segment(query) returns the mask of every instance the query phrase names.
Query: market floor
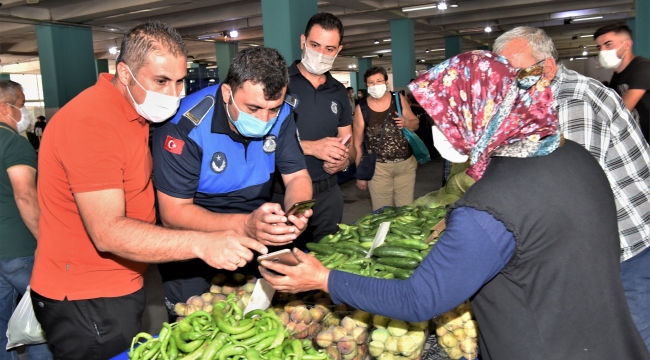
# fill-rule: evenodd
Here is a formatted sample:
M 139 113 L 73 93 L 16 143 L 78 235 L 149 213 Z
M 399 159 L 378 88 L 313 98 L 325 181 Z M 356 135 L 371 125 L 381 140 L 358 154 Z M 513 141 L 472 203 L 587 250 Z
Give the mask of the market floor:
M 158 333 L 161 328 L 163 322 L 167 321 L 167 316 L 164 307 L 164 293 L 160 276 L 156 265 L 151 265 L 145 275 L 146 306 L 141 330 L 153 334 Z M 369 193 L 358 190 L 356 186 L 356 180 L 352 179 L 342 184 L 341 185 L 345 203 L 343 218 L 343 222 L 348 224 L 352 223 L 362 216 L 372 211 Z M 442 171 L 443 167 L 441 158 L 439 157 L 427 164 L 418 166 L 415 189 L 415 198 L 421 197 L 427 193 L 436 190 L 440 188 L 442 181 Z

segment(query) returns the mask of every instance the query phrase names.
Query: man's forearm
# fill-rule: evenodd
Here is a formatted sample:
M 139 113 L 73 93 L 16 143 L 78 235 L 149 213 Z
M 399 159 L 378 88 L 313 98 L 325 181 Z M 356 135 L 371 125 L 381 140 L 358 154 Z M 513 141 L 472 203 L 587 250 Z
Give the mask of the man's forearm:
M 247 214 L 230 214 L 216 213 L 192 203 L 175 206 L 173 210 L 166 210 L 161 207 L 161 219 L 165 227 L 179 229 L 188 229 L 207 232 L 218 231 L 233 230 L 241 234 L 245 234 L 244 223 L 248 216 Z
M 304 155 L 314 156 L 315 152 L 314 153 L 315 141 L 303 140 L 301 140 L 301 146 L 303 150 Z
M 32 234 L 37 241 L 38 239 L 38 223 L 40 212 L 40 210 L 36 196 L 16 196 L 15 201 L 22 219 L 28 229 Z
M 137 220 L 124 217 L 118 217 L 107 227 L 111 230 L 96 235 L 93 240 L 98 250 L 104 252 L 109 252 L 127 259 L 140 262 L 157 263 L 192 259 L 198 257 L 200 245 L 208 241 L 206 234 L 196 231 L 184 231 L 167 229 Z
M 292 179 L 286 183 L 285 202 L 284 206 L 287 211 L 291 206 L 297 202 L 312 199 L 313 191 L 311 180 L 308 176 L 306 177 L 303 176 Z

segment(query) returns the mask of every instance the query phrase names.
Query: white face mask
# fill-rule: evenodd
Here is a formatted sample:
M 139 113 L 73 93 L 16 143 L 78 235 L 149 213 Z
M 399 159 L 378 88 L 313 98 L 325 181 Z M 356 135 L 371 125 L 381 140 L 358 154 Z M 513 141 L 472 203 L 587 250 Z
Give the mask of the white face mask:
M 30 118 L 30 114 L 28 110 L 24 107 L 18 108 L 11 104 L 7 104 L 10 105 L 10 106 L 20 110 L 21 116 L 20 120 L 15 120 L 10 114 L 9 116 L 17 125 L 17 132 L 20 133 L 24 132 L 29 126 L 31 122 Z
M 163 122 L 173 116 L 176 112 L 180 103 L 180 97 L 176 96 L 172 96 L 145 89 L 137 80 L 127 65 L 127 68 L 135 81 L 142 89 L 146 91 L 146 95 L 142 104 L 137 104 L 130 91 L 128 85 L 126 88 L 134 103 L 137 113 L 144 118 L 152 122 L 157 123 Z
M 381 84 L 377 85 L 369 86 L 367 90 L 369 94 L 370 95 L 374 98 L 378 99 L 382 97 L 385 93 L 387 91 L 387 87 L 386 84 Z
M 319 75 L 323 74 L 331 69 L 335 60 L 336 56 L 331 56 L 325 55 L 319 52 L 308 47 L 307 48 L 306 41 L 304 44 L 305 48 L 305 52 L 301 60 L 301 62 L 308 72 L 315 75 Z
M 617 56 L 617 51 L 625 44 L 623 44 L 617 49 L 605 50 L 601 50 L 599 54 L 599 62 L 604 68 L 609 69 L 614 69 L 618 67 L 623 60 Z
M 432 129 L 433 140 L 434 146 L 443 158 L 453 163 L 463 163 L 468 160 L 468 156 L 461 153 L 454 148 L 446 137 L 437 126 L 433 126 Z

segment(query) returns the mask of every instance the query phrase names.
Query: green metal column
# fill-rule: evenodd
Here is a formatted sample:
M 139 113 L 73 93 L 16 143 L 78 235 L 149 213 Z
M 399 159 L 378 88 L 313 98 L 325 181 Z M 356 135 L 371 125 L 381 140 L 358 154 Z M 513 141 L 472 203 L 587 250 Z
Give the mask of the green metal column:
M 349 73 L 350 79 L 350 87 L 354 88 L 355 94 L 356 96 L 356 92 L 359 88 L 357 82 L 357 72 L 351 72 Z
M 87 27 L 81 27 L 47 24 L 35 25 L 43 88 L 46 116 L 50 117 L 61 107 L 85 89 L 95 84 L 97 80 L 96 68 L 91 30 Z
M 429 70 L 433 68 L 435 66 L 431 64 L 427 64 L 427 70 Z
M 357 81 L 358 89 L 367 89 L 367 87 L 364 80 L 364 75 L 367 70 L 372 67 L 372 59 L 370 58 L 361 58 L 359 59 L 358 60 L 358 64 Z
M 650 1 L 646 0 L 636 0 L 635 9 L 636 15 L 635 28 L 632 30 L 635 35 L 636 50 L 634 50 L 635 55 L 637 55 L 650 58 Z
M 300 35 L 303 34 L 309 19 L 318 12 L 317 0 L 262 0 L 263 33 L 265 46 L 277 49 L 285 58 L 286 62 L 290 65 L 295 60 L 301 60 Z
M 96 59 L 95 61 L 96 69 L 97 78 L 99 75 L 101 73 L 108 73 L 109 71 L 108 59 Z
M 8 73 L 0 73 L 0 80 L 10 80 L 10 74 Z
M 490 46 L 486 46 L 482 45 L 484 46 L 478 46 L 477 45 L 476 50 L 484 50 L 491 51 L 491 50 Z
M 215 42 L 216 55 L 218 71 L 219 81 L 222 82 L 226 79 L 227 74 L 233 58 L 237 55 L 238 51 L 238 44 L 230 42 Z
M 462 53 L 463 49 L 462 36 L 454 36 L 452 37 L 445 37 L 445 56 L 447 59 Z
M 391 49 L 392 58 L 393 90 L 398 90 L 405 87 L 411 79 L 415 77 L 415 55 L 414 32 L 414 21 L 411 19 L 398 19 L 390 21 Z

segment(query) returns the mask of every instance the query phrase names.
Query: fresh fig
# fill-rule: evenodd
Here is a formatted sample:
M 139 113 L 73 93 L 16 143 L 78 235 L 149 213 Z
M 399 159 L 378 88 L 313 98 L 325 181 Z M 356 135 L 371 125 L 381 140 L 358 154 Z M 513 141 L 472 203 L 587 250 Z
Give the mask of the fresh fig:
M 214 285 L 222 285 L 226 280 L 226 275 L 222 273 L 220 273 L 216 275 L 211 279 L 211 284 Z
M 350 354 L 354 351 L 357 350 L 357 343 L 349 336 L 345 336 L 341 338 L 340 338 L 338 342 L 337 343 L 337 348 L 342 355 L 346 355 Z
M 294 308 L 298 306 L 302 306 L 304 307 L 306 306 L 304 302 L 300 300 L 296 300 L 288 303 L 284 306 L 284 311 L 285 311 L 290 314 L 293 312 Z
M 357 327 L 356 322 L 351 317 L 347 316 L 341 320 L 340 326 L 344 327 L 346 330 L 348 334 L 350 334 L 354 328 L 355 329 Z
M 349 335 L 353 338 L 358 345 L 364 344 L 366 342 L 368 333 L 366 328 L 357 327 L 352 330 L 352 331 Z
M 295 306 L 294 308 L 290 314 L 290 317 L 293 322 L 299 323 L 310 324 L 312 320 L 312 317 L 310 311 L 304 306 Z
M 333 343 L 334 339 L 333 334 L 329 331 L 324 331 L 322 332 L 321 332 L 317 335 L 316 340 L 317 345 L 321 347 L 322 348 L 326 348 L 330 346 Z
M 312 322 L 316 322 L 314 323 L 320 322 L 324 315 L 323 311 L 319 308 L 318 307 L 314 307 L 314 308 L 309 309 L 312 319 Z

